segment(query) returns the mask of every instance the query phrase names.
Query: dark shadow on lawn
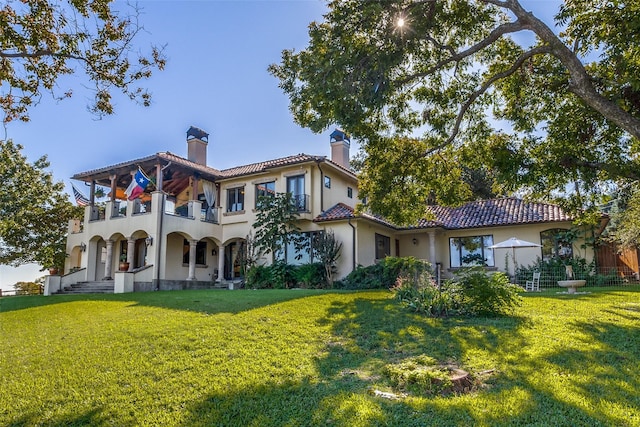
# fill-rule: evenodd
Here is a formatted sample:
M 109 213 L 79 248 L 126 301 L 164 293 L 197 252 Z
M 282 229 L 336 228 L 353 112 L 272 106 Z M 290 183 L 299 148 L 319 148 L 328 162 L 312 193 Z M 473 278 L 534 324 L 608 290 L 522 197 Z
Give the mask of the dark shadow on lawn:
M 175 291 L 141 292 L 121 294 L 93 294 L 71 295 L 35 296 L 24 296 L 0 298 L 0 313 L 48 305 L 81 301 L 98 301 L 131 302 L 137 305 L 212 314 L 221 313 L 230 313 L 234 314 L 282 302 L 336 291 L 292 289 L 284 290 L 189 290 Z
M 585 349 L 565 349 L 553 353 L 541 360 L 534 360 L 516 370 L 510 380 L 521 385 L 530 395 L 531 413 L 547 413 L 569 425 L 601 426 L 624 425 L 639 425 L 640 420 L 630 418 L 623 408 L 640 408 L 640 380 L 638 374 L 638 360 L 640 360 L 640 327 L 621 326 L 603 321 L 571 322 L 571 328 L 576 328 L 589 337 L 584 339 Z M 533 372 L 543 370 L 566 382 L 565 390 L 569 395 L 564 398 L 588 402 L 583 405 L 592 409 L 588 414 L 582 409 L 560 401 L 543 389 L 544 385 L 528 380 Z M 619 419 L 597 410 L 599 406 L 612 407 L 612 403 L 618 409 Z M 578 375 L 594 365 L 599 368 L 588 371 L 588 381 L 581 379 Z M 531 418 L 523 415 L 513 420 L 517 424 L 520 419 L 524 425 L 530 423 Z M 595 350 L 585 348 L 601 342 L 602 348 Z
M 7 427 L 23 427 L 39 425 L 44 425 L 52 427 L 94 426 L 105 425 L 112 425 L 109 419 L 103 414 L 101 408 L 96 408 L 81 414 L 67 418 L 59 416 L 45 422 L 40 413 L 26 414 L 16 421 L 7 424 Z M 120 420 L 117 425 L 125 427 L 135 425 L 132 423 L 124 423 Z
M 319 378 L 289 383 L 277 383 L 212 395 L 193 404 L 183 426 L 231 426 L 244 425 L 277 426 L 285 425 L 306 426 L 324 425 L 349 426 L 355 424 L 377 426 L 520 425 L 544 425 L 549 419 L 549 410 L 556 425 L 605 425 L 609 420 L 593 416 L 570 404 L 559 400 L 528 382 L 528 378 L 517 375 L 506 379 L 499 372 L 488 387 L 475 391 L 484 394 L 499 406 L 505 393 L 524 390 L 528 397 L 519 412 L 511 413 L 503 419 L 487 415 L 474 404 L 474 399 L 460 399 L 453 395 L 445 398 L 452 399 L 449 405 L 442 405 L 441 399 L 426 395 L 421 399 L 389 400 L 374 396 L 371 392 L 379 387 L 388 391 L 389 383 L 380 373 L 383 365 L 424 354 L 444 362 L 457 361 L 464 367 L 463 354 L 470 347 L 485 349 L 500 358 L 505 358 L 529 345 L 521 330 L 531 326 L 526 319 L 505 317 L 499 318 L 434 319 L 409 314 L 393 300 L 356 298 L 352 301 L 333 304 L 319 324 L 331 327 L 332 337 L 317 360 Z M 566 369 L 574 368 L 565 364 Z

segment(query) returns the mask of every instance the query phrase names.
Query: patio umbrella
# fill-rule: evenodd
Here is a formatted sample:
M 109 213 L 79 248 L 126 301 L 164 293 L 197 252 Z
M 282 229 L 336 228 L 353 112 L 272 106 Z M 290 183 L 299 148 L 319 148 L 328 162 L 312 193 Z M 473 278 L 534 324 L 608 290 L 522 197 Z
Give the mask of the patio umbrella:
M 542 247 L 542 245 L 535 243 L 518 239 L 512 236 L 511 238 L 501 242 L 500 242 L 488 247 L 494 249 L 498 249 L 511 248 L 512 250 L 513 261 L 514 265 L 513 269 L 514 277 L 515 275 L 516 262 L 515 251 L 516 248 L 533 247 Z

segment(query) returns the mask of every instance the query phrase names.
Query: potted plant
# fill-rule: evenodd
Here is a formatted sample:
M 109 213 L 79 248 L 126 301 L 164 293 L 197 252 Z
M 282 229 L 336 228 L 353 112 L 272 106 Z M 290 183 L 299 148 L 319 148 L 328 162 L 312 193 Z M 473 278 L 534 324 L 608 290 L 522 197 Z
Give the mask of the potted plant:
M 124 253 L 120 255 L 119 270 L 122 271 L 128 271 L 129 269 L 129 262 L 127 262 L 127 255 L 128 254 Z

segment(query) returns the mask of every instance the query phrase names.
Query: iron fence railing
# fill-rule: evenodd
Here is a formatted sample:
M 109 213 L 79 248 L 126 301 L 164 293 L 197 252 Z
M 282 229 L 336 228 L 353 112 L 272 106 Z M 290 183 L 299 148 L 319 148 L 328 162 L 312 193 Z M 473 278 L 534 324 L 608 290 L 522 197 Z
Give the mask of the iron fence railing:
M 584 271 L 575 273 L 573 279 L 586 280 L 586 286 L 593 286 L 597 287 L 604 286 L 618 286 L 632 284 L 640 284 L 640 279 L 637 272 L 630 272 L 628 268 L 622 267 L 609 267 L 607 268 L 595 268 L 588 271 Z M 559 288 L 558 282 L 569 279 L 565 272 L 551 271 L 547 271 L 541 270 L 540 283 L 540 289 Z M 532 280 L 533 276 L 532 272 L 528 274 L 518 272 L 513 282 L 524 287 L 527 280 Z
M 292 200 L 293 210 L 296 212 L 309 212 L 309 195 L 305 194 L 300 194 L 296 195 L 292 195 Z

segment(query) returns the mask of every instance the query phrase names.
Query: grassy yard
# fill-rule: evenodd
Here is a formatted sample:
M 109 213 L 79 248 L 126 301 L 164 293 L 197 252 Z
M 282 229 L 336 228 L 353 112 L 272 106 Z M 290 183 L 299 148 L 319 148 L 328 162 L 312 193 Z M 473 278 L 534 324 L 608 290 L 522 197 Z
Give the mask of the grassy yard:
M 406 312 L 386 292 L 258 291 L 184 291 L 95 296 L 12 297 L 0 299 L 0 425 L 230 426 L 444 426 L 449 425 L 640 426 L 640 287 L 628 288 L 590 289 L 587 295 L 560 295 L 553 291 L 527 295 L 514 317 L 493 319 L 432 319 Z M 478 384 L 470 393 L 442 395 L 397 389 L 385 374 L 385 366 L 411 360 L 424 355 L 444 363 L 454 363 L 476 376 Z M 376 396 L 375 391 L 394 393 L 398 399 Z

